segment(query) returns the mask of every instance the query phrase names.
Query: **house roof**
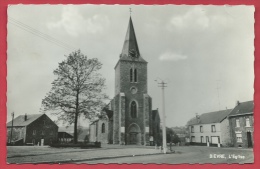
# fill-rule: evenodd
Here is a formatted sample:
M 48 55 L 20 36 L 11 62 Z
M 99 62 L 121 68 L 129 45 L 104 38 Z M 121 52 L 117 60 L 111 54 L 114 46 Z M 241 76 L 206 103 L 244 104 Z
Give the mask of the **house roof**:
M 246 101 L 248 102 L 244 102 L 238 103 L 238 104 L 231 112 L 229 115 L 230 116 L 235 116 L 242 115 L 250 113 L 253 114 L 254 106 L 254 102 L 252 101 Z
M 13 124 L 14 128 L 16 126 L 26 126 L 30 124 L 36 120 L 40 117 L 44 115 L 45 114 L 29 114 L 27 115 L 27 119 L 25 122 L 25 115 L 20 115 L 13 120 Z M 7 127 L 11 127 L 12 125 L 12 121 L 10 121 L 7 123 Z
M 232 109 L 226 109 L 228 110 L 224 110 L 212 112 L 202 114 L 197 117 L 192 118 L 188 123 L 188 125 L 205 124 L 215 123 L 219 123 L 223 120 L 228 116 Z
M 113 111 L 108 109 L 109 108 L 104 108 L 103 110 L 105 111 L 107 116 L 108 116 L 109 119 L 113 117 Z
M 64 131 L 60 132 L 59 130 L 58 135 L 58 137 L 61 138 L 73 138 L 73 135 L 67 132 Z

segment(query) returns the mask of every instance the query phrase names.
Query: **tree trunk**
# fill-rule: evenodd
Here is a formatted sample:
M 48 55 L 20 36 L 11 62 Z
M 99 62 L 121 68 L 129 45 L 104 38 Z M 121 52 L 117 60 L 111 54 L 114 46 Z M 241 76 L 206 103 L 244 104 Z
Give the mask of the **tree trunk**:
M 77 130 L 78 116 L 78 112 L 79 98 L 79 93 L 77 90 L 76 101 L 76 110 L 75 115 L 74 130 L 74 144 L 77 144 L 78 142 L 78 135 Z

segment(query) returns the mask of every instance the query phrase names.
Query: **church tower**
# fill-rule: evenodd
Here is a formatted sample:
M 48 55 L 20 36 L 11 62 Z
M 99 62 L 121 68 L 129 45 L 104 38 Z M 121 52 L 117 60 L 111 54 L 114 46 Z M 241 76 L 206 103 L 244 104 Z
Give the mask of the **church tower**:
M 115 96 L 111 103 L 111 107 L 113 111 L 113 144 L 130 144 L 145 145 L 149 143 L 149 130 L 150 117 L 152 106 L 151 99 L 147 92 L 147 63 L 142 57 L 138 45 L 133 25 L 132 18 L 130 18 L 127 31 L 124 42 L 122 51 L 119 57 L 119 59 L 115 67 Z

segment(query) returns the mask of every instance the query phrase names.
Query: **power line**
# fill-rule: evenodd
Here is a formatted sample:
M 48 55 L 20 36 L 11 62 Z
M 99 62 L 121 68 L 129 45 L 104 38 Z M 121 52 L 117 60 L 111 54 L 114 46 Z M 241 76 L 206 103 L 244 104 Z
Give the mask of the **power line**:
M 8 18 L 13 22 L 15 22 L 15 23 L 20 25 L 35 32 L 41 34 L 39 35 L 45 36 L 45 37 L 50 39 L 58 43 L 60 43 L 69 48 L 70 48 L 74 49 L 75 48 L 71 46 L 51 36 L 47 34 L 43 33 L 36 29 L 17 20 L 11 17 Z
M 53 38 L 53 37 L 41 32 L 40 31 L 25 24 L 19 21 L 14 19 L 15 18 L 8 17 L 10 23 L 15 26 L 19 27 L 19 28 L 43 39 L 47 41 L 55 44 L 67 50 L 75 50 L 75 48 L 55 38 Z

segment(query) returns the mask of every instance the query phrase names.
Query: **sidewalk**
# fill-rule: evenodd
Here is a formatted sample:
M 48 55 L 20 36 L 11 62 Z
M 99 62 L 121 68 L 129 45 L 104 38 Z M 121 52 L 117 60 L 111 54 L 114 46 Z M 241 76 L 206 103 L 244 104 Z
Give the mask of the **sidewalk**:
M 161 150 L 157 149 L 153 147 L 137 146 L 106 145 L 102 145 L 102 148 L 98 149 L 56 149 L 48 147 L 43 148 L 39 146 L 39 152 L 37 147 L 27 147 L 27 153 L 13 154 L 12 155 L 8 154 L 7 162 L 10 163 L 72 163 L 80 161 L 88 161 L 95 160 L 108 159 L 122 157 L 144 156 L 147 155 L 162 154 Z

